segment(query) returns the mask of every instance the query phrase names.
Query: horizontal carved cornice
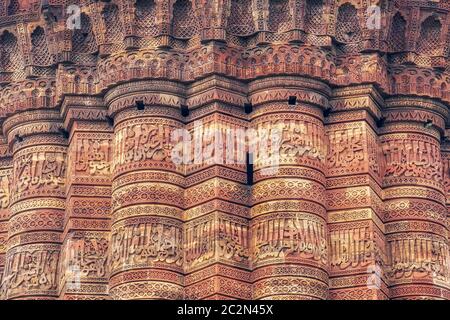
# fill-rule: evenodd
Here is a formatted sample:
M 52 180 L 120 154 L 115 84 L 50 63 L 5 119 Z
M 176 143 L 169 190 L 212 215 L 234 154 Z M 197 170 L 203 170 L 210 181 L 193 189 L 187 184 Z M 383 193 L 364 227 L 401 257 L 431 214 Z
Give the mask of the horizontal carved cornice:
M 108 114 L 107 113 L 107 109 L 104 105 L 102 98 L 89 96 L 66 96 L 61 106 L 61 116 L 64 120 L 64 126 L 69 133 L 75 121 L 95 121 L 106 122 Z
M 16 142 L 17 142 L 17 136 L 20 139 L 37 135 L 57 134 L 62 136 L 63 124 L 58 110 L 38 110 L 34 111 L 30 111 L 19 113 L 8 118 L 3 124 L 3 131 L 10 146 Z
M 373 85 L 365 85 L 363 86 L 352 86 L 344 88 L 338 88 L 333 91 L 333 96 L 330 102 L 331 110 L 334 112 L 364 110 L 368 112 L 377 120 L 381 118 L 384 102 L 384 100 L 378 90 Z
M 386 100 L 385 107 L 385 111 L 384 115 L 386 119 L 386 123 L 391 122 L 406 122 L 411 121 L 434 126 L 442 132 L 444 132 L 446 119 L 448 118 L 448 108 L 443 104 L 437 101 L 424 98 L 410 97 L 397 97 Z

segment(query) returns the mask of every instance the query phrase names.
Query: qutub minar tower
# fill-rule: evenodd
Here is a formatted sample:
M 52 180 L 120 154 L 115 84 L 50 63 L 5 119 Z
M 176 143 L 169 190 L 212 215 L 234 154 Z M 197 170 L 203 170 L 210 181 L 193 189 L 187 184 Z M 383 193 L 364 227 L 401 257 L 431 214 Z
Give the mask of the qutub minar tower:
M 450 299 L 449 217 L 450 197 L 450 0 L 0 0 L 0 299 L 446 299 Z M 215 128 L 219 134 L 209 135 L 199 130 L 205 150 L 226 135 L 227 131 L 264 128 L 269 131 L 281 128 L 279 168 L 272 174 L 263 173 L 268 161 L 247 152 L 248 163 L 208 162 L 174 163 L 172 133 L 181 128 L 193 133 L 200 122 L 203 128 Z

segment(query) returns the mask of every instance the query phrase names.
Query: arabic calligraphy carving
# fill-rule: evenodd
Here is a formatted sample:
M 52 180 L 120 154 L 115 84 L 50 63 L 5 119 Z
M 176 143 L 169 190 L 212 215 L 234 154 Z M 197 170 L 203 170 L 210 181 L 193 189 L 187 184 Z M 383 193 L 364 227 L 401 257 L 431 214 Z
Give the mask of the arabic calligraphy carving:
M 138 218 L 128 219 L 125 225 L 119 223 L 113 226 L 111 238 L 111 266 L 112 270 L 138 265 L 144 266 L 146 265 L 151 266 L 157 263 L 161 263 L 172 264 L 176 266 L 182 266 L 183 262 L 182 243 L 182 232 L 180 223 L 167 219 L 150 217 Z
M 76 143 L 77 147 L 76 157 L 75 162 L 75 168 L 76 172 L 82 172 L 91 175 L 108 175 L 110 172 L 110 151 L 111 147 L 110 145 L 111 141 L 106 139 L 78 139 Z
M 364 164 L 365 156 L 366 152 L 365 141 L 363 134 L 362 128 L 357 127 L 348 129 L 332 131 L 328 133 L 328 136 L 330 144 L 330 148 L 327 159 L 328 170 L 330 174 L 341 172 L 343 168 L 351 172 L 358 171 Z
M 0 173 L 0 209 L 6 209 L 9 207 L 10 201 L 11 175 L 4 171 Z
M 346 229 L 330 230 L 330 263 L 331 267 L 336 267 L 342 270 L 350 267 L 354 268 L 359 266 L 363 267 L 372 263 L 374 258 L 374 249 L 373 234 L 368 226 L 364 227 Z
M 37 151 L 19 155 L 14 162 L 14 192 L 17 194 L 29 190 L 33 190 L 41 188 L 59 189 L 64 186 L 65 180 L 65 152 L 41 151 Z
M 385 166 L 384 163 L 384 159 L 382 151 L 379 145 L 379 142 L 377 138 L 376 134 L 369 130 L 367 136 L 367 140 L 368 160 L 369 168 L 375 175 L 379 180 L 380 178 Z
M 249 230 L 243 219 L 231 216 L 227 217 L 223 216 L 217 218 L 208 216 L 204 218 L 196 219 L 195 221 L 186 223 L 185 227 L 184 246 L 186 268 L 191 269 L 200 266 L 216 257 L 216 253 L 219 258 L 223 258 L 228 262 L 244 262 L 248 261 L 249 255 L 249 249 L 248 240 Z
M 328 250 L 326 238 L 326 230 L 324 222 L 319 218 L 309 214 L 293 213 L 285 213 L 281 214 L 277 213 L 255 219 L 252 223 L 253 245 L 252 244 L 253 256 L 253 261 L 256 265 L 266 260 L 274 258 L 281 258 L 298 257 L 307 259 L 311 259 L 326 264 L 328 260 Z
M 282 137 L 280 151 L 281 158 L 298 158 L 305 157 L 311 159 L 317 159 L 324 163 L 326 154 L 324 141 L 321 137 L 321 133 L 324 129 L 315 123 L 310 122 L 289 120 L 284 122 L 282 126 Z M 272 125 L 275 129 L 277 126 L 277 122 Z
M 433 298 L 450 300 L 449 254 L 450 162 L 450 130 L 449 1 L 263 0 L 50 0 L 0 0 L 0 156 L 0 290 L 5 298 L 130 299 L 163 298 L 312 299 Z M 62 15 L 71 4 L 83 5 L 82 30 L 69 30 Z M 368 266 L 384 268 L 381 288 L 367 288 Z M 382 12 L 381 26 L 372 31 L 368 22 L 371 4 L 378 4 Z M 176 129 L 186 129 L 193 139 L 176 144 L 171 138 Z M 81 287 L 69 288 L 69 270 L 81 272 Z M 251 150 L 247 132 L 256 131 L 257 151 Z M 181 164 L 175 160 L 177 150 L 185 152 Z M 252 156 L 254 164 L 246 168 L 246 155 Z M 204 130 L 196 133 L 197 123 L 204 122 Z M 58 270 L 55 266 L 62 246 Z
M 393 239 L 388 239 L 388 253 L 389 261 L 388 276 L 393 280 L 402 278 L 421 277 L 431 276 L 442 281 L 449 281 L 449 270 L 450 262 L 448 246 L 444 240 L 434 239 L 428 235 L 415 234 L 412 238 L 411 235 L 401 235 Z
M 49 245 L 52 248 L 44 249 L 39 245 L 30 245 L 24 247 L 13 249 L 8 252 L 7 262 L 1 286 L 0 296 L 6 294 L 9 296 L 15 293 L 31 290 L 56 290 L 57 286 L 57 267 L 59 256 L 58 245 Z
M 95 278 L 100 278 L 106 276 L 108 245 L 108 239 L 105 237 L 97 236 L 94 234 L 90 235 L 88 231 L 84 234 L 78 235 L 76 234 L 68 240 L 68 245 L 65 246 L 65 253 L 64 260 L 61 265 L 63 271 L 72 269 L 80 271 L 80 276 L 84 278 L 90 277 Z
M 219 220 L 219 241 L 218 245 L 219 251 L 219 256 L 231 261 L 241 262 L 249 259 L 249 248 L 248 239 L 249 233 L 248 226 L 241 221 L 234 219 L 230 220 L 221 217 Z
M 193 268 L 211 259 L 215 256 L 216 249 L 214 236 L 216 227 L 214 218 L 207 219 L 200 219 L 192 223 L 187 223 L 185 227 L 185 234 L 184 239 L 185 243 L 184 247 L 186 267 Z
M 115 166 L 145 160 L 152 160 L 162 162 L 170 161 L 170 151 L 172 147 L 170 142 L 173 126 L 164 125 L 159 123 L 151 123 L 146 123 L 131 125 L 117 130 L 115 137 L 115 151 L 114 162 Z
M 419 177 L 442 182 L 442 167 L 440 151 L 439 147 L 436 144 L 421 140 L 406 139 L 404 140 L 394 140 L 383 143 L 383 150 L 386 161 L 385 177 Z
M 442 167 L 443 171 L 443 182 L 444 190 L 448 196 L 449 194 L 450 196 L 450 154 L 444 152 L 442 161 L 443 165 Z
M 313 117 L 299 113 L 276 115 L 272 114 L 261 116 L 254 120 L 252 127 L 259 135 L 260 141 L 267 141 L 272 140 L 271 145 L 275 142 L 274 138 L 277 138 L 279 146 L 280 164 L 320 163 L 321 164 L 325 162 L 326 152 L 326 145 L 323 135 L 324 128 L 322 122 Z M 264 164 L 264 160 L 257 157 L 255 162 L 256 166 L 261 161 L 260 167 Z M 272 146 L 267 150 L 273 153 Z M 262 157 L 267 156 L 263 153 Z

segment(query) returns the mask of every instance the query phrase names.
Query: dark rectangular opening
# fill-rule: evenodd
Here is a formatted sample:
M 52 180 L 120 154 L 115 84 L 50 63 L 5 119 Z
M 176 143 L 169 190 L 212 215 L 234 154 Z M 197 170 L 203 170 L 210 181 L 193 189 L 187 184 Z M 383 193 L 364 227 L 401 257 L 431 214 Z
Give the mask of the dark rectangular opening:
M 378 119 L 376 123 L 378 128 L 380 128 L 384 126 L 386 118 L 384 117 L 380 118 L 379 121 Z
M 253 185 L 253 176 L 254 172 L 253 165 L 253 154 L 251 153 L 247 153 L 246 155 L 246 159 L 247 177 L 247 185 Z
M 331 113 L 332 109 L 331 108 L 327 108 L 323 110 L 323 114 L 326 119 Z
M 245 113 L 248 114 L 252 113 L 253 109 L 253 107 L 251 103 L 245 103 L 244 105 Z
M 145 105 L 143 101 L 139 100 L 140 101 L 136 101 L 136 106 L 137 110 L 141 110 L 141 111 L 145 109 Z
M 69 132 L 63 128 L 60 128 L 59 131 L 65 139 L 68 139 L 69 137 Z
M 288 103 L 291 106 L 296 106 L 297 101 L 297 97 L 295 96 L 289 96 Z
M 181 114 L 184 118 L 185 117 L 189 116 L 189 109 L 187 105 L 181 105 Z
M 114 126 L 114 119 L 112 117 L 108 116 L 106 116 L 106 120 L 108 124 L 108 125 L 113 126 Z

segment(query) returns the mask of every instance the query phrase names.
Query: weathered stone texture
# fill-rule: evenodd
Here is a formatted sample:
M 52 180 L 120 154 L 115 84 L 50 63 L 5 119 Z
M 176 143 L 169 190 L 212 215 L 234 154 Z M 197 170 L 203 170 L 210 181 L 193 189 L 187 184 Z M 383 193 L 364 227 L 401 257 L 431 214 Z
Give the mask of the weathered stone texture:
M 1 0 L 0 5 L 0 235 L 0 299 L 446 299 L 450 299 L 450 214 L 450 130 L 450 2 L 446 0 L 339 1 L 323 0 L 46 0 Z M 232 163 L 211 144 L 228 133 L 263 129 L 280 133 L 279 171 L 273 172 L 264 155 L 255 153 L 251 180 L 245 163 Z M 213 160 L 178 165 L 174 158 L 174 133 L 183 129 L 198 138 Z M 219 129 L 220 135 L 208 135 L 211 129 Z

